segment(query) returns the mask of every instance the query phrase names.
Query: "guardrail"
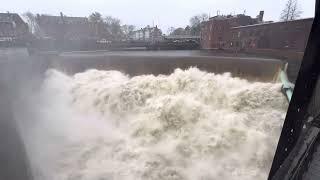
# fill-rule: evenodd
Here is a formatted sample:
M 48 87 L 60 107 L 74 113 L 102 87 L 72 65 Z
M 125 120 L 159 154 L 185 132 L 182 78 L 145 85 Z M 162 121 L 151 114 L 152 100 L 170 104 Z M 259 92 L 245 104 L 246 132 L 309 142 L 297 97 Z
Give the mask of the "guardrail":
M 294 84 L 292 83 L 288 80 L 287 71 L 288 63 L 286 63 L 284 69 L 285 70 L 281 70 L 280 75 L 280 79 L 282 83 L 283 87 L 282 85 L 282 90 L 285 94 L 289 102 L 290 102 L 293 92 L 294 88 Z

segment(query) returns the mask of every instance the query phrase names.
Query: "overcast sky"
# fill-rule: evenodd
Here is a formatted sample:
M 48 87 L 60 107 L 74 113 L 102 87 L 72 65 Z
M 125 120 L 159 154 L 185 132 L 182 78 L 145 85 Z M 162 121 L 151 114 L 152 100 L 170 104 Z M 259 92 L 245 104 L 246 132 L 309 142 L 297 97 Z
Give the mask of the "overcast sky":
M 255 17 L 261 9 L 265 11 L 265 16 L 264 20 L 271 20 L 275 21 L 279 20 L 281 11 L 285 5 L 286 0 L 49 0 L 2 0 L 0 8 L 0 12 L 7 12 L 5 11 L 20 13 L 28 11 L 35 13 L 57 15 L 61 12 L 68 16 L 87 16 L 92 12 L 97 11 L 104 15 L 110 15 L 121 19 L 121 22 L 125 24 L 132 24 L 138 27 L 142 27 L 148 25 L 158 25 L 165 33 L 169 27 L 178 27 L 188 25 L 190 17 L 197 14 L 204 13 L 210 14 L 212 16 L 216 15 L 218 10 L 219 10 L 221 14 L 240 13 L 246 12 L 246 14 Z M 314 13 L 314 6 L 315 0 L 300 0 L 299 4 L 303 12 L 302 17 L 312 17 Z

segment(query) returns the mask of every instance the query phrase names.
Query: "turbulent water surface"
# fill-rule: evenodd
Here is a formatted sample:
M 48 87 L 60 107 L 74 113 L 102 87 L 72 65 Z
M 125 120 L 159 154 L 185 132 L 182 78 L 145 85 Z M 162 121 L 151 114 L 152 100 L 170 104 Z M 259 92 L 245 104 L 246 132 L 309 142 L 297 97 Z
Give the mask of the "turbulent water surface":
M 106 71 L 90 70 L 70 76 L 55 70 L 48 71 L 39 96 L 32 101 L 36 105 L 34 125 L 27 134 L 26 140 L 35 175 L 38 179 L 59 180 L 135 180 L 139 179 L 168 180 L 214 180 L 218 179 L 231 180 L 253 180 L 266 179 L 268 174 L 287 107 L 286 99 L 280 92 L 281 85 L 274 83 L 254 83 L 232 77 L 228 74 L 218 75 L 201 71 L 196 68 L 191 68 L 185 71 L 178 69 L 172 74 L 159 76 L 147 75 L 131 77 L 117 71 Z

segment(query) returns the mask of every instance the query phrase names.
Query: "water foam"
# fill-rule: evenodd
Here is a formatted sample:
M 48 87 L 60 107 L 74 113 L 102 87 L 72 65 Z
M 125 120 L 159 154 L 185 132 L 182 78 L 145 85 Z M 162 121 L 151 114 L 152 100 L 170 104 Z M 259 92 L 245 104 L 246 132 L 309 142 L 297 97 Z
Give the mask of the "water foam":
M 249 82 L 245 80 L 231 77 L 228 73 L 220 75 L 201 71 L 196 68 L 185 70 L 176 69 L 172 74 L 155 76 L 149 75 L 130 77 L 118 71 L 105 71 L 91 70 L 70 76 L 54 70 L 48 71 L 41 94 L 41 112 L 39 116 L 43 125 L 30 136 L 33 141 L 32 150 L 33 164 L 40 179 L 114 179 L 118 180 L 145 179 L 165 180 L 196 179 L 206 180 L 217 179 L 233 180 L 244 179 L 249 180 L 266 179 L 272 160 L 285 115 L 287 104 L 285 97 L 280 92 L 281 85 L 276 83 Z

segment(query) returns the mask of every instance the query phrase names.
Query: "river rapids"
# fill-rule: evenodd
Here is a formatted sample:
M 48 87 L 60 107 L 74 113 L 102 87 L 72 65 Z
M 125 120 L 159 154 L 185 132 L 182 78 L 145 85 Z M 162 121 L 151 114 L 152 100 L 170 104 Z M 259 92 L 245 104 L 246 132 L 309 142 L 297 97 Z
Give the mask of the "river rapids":
M 70 76 L 56 70 L 47 71 L 45 80 L 37 97 L 33 97 L 34 111 L 34 124 L 26 134 L 26 145 L 32 166 L 32 170 L 37 180 L 195 180 L 263 180 L 267 178 L 283 123 L 288 104 L 281 91 L 281 84 L 275 83 L 250 82 L 246 80 L 232 77 L 229 73 L 215 74 L 202 71 L 196 68 L 191 68 L 187 70 L 176 69 L 171 75 L 144 75 L 131 77 L 118 71 L 108 71 L 90 70 Z

